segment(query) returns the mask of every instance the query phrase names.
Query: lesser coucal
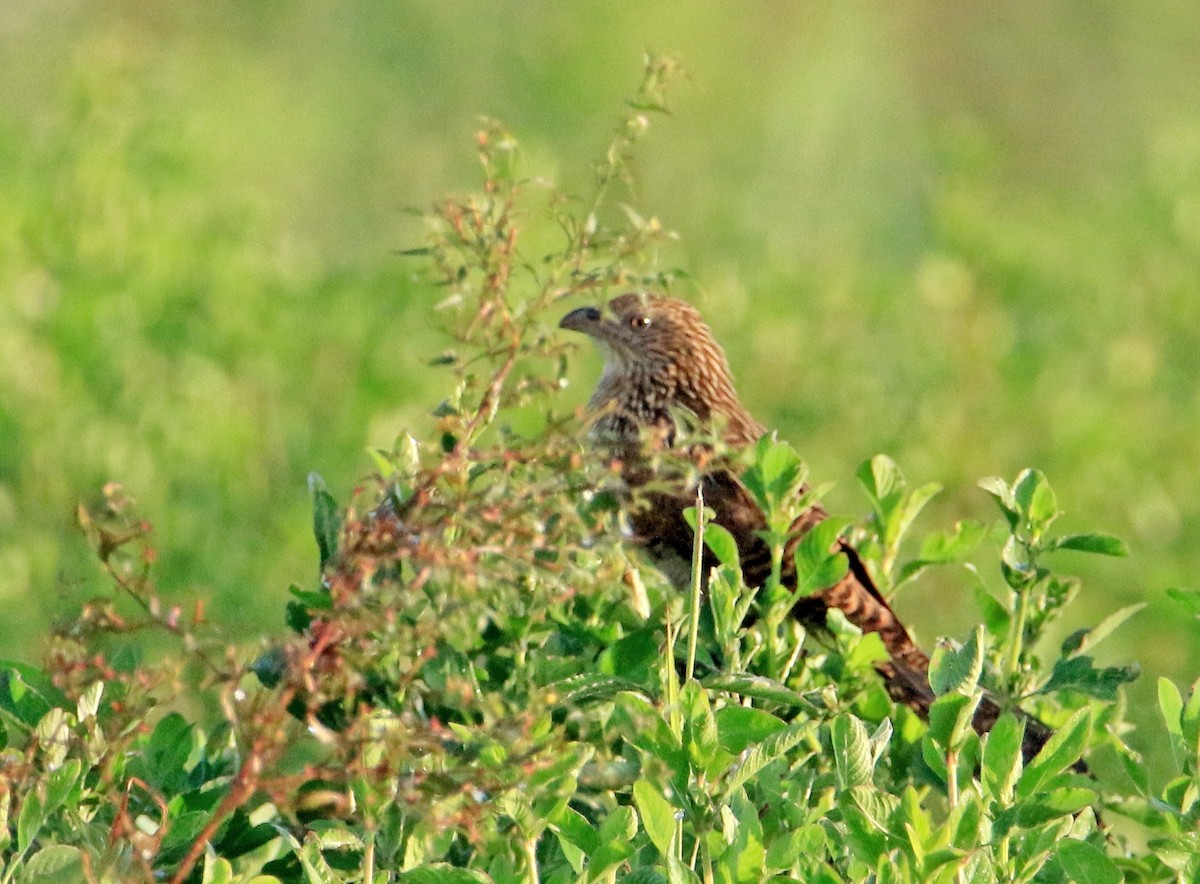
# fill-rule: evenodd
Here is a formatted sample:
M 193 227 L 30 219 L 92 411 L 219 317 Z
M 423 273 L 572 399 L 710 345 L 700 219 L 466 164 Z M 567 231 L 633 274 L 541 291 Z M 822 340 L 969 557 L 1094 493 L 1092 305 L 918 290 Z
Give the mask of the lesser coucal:
M 588 404 L 596 416 L 593 437 L 622 462 L 622 477 L 632 492 L 628 516 L 630 530 L 654 564 L 678 585 L 687 583 L 694 540 L 682 512 L 695 503 L 696 486 L 658 481 L 648 447 L 673 445 L 680 430 L 676 423 L 685 415 L 719 432 L 725 444 L 735 449 L 753 444 L 767 431 L 742 407 L 724 352 L 695 308 L 685 302 L 653 294 L 634 293 L 617 296 L 604 309 L 582 307 L 564 316 L 559 327 L 589 335 L 605 357 L 602 376 Z M 799 601 L 792 612 L 804 621 L 822 623 L 828 608 L 838 608 L 857 628 L 879 634 L 890 658 L 877 666 L 893 698 L 926 717 L 934 696 L 928 681 L 929 658 L 916 644 L 879 590 L 855 549 L 843 540 L 838 545 L 850 564 L 843 579 Z M 714 521 L 728 530 L 736 540 L 746 586 L 762 586 L 771 572 L 771 553 L 762 535 L 766 519 L 735 471 L 718 459 L 705 466 L 705 452 L 692 448 L 700 467 L 704 503 L 715 512 Z M 796 519 L 782 562 L 782 583 L 795 587 L 795 570 L 792 552 L 804 533 L 827 516 L 822 507 L 811 506 Z M 1051 734 L 1037 719 L 1026 718 L 1024 757 L 1033 757 Z M 974 718 L 975 729 L 983 734 L 992 728 L 1002 709 L 985 696 Z M 716 559 L 706 550 L 705 573 Z

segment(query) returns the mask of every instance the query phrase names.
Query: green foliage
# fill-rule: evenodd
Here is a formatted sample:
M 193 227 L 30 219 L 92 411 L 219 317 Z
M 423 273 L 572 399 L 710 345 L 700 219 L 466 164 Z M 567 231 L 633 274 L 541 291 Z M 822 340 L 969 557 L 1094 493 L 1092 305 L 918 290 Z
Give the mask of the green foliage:
M 492 123 L 476 139 L 485 177 L 481 193 L 446 201 L 426 214 L 427 240 L 420 250 L 456 349 L 439 358 L 447 392 L 426 437 L 374 455 L 379 472 L 345 505 L 311 477 L 318 579 L 277 598 L 290 633 L 253 649 L 231 644 L 219 625 L 164 602 L 154 580 L 153 532 L 118 485 L 77 515 L 109 587 L 57 631 L 45 671 L 11 662 L 0 666 L 0 881 L 57 880 L 518 882 L 523 881 L 1101 881 L 1194 878 L 1200 801 L 1200 701 L 1162 680 L 1158 696 L 1177 771 L 1159 790 L 1129 746 L 1120 689 L 1133 670 L 1095 666 L 1089 652 L 1135 611 L 1129 608 L 1063 642 L 1052 666 L 1034 654 L 1080 584 L 1052 568 L 1058 550 L 1112 554 L 1124 548 L 1105 535 L 1051 535 L 1058 503 L 1040 472 L 983 483 L 1001 507 L 996 563 L 978 576 L 984 621 L 962 644 L 942 643 L 930 667 L 935 699 L 927 727 L 889 702 L 874 671 L 880 643 L 831 614 L 828 633 L 807 635 L 790 617 L 779 568 L 793 518 L 824 490 L 801 492 L 808 471 L 793 448 L 768 437 L 748 457 L 745 482 L 764 510 L 776 568 L 766 588 L 744 587 L 729 538 L 706 525 L 707 542 L 719 560 L 704 598 L 685 602 L 627 557 L 612 499 L 617 468 L 582 442 L 580 417 L 558 405 L 568 347 L 550 331 L 566 297 L 601 298 L 616 287 L 671 284 L 652 256 L 666 234 L 659 223 L 611 204 L 675 65 L 650 57 L 644 83 L 618 126 L 582 215 L 545 180 L 521 178 L 515 139 Z M 861 526 L 830 520 L 812 531 L 794 554 L 803 593 L 845 572 L 834 541 L 851 530 L 890 591 L 940 564 L 958 565 L 985 532 L 961 525 L 913 544 L 910 536 L 934 486 L 910 489 L 893 461 L 877 456 L 858 471 L 873 511 Z M 982 738 L 969 725 L 984 690 L 1005 708 L 1032 702 L 1057 732 L 1034 759 L 1021 758 L 1022 718 L 1005 713 Z M 1101 815 L 1141 825 L 1153 852 L 1100 823 Z M 1073 769 L 1082 756 L 1106 761 L 1090 777 Z M 541 235 L 555 244 L 543 253 L 523 250 Z
M 931 565 L 962 563 L 983 539 L 984 526 L 972 521 L 958 522 L 952 532 L 936 532 L 925 538 L 919 556 L 898 568 L 901 545 L 921 511 L 942 490 L 940 485 L 932 483 L 910 490 L 902 472 L 891 458 L 880 454 L 860 466 L 857 476 L 872 503 L 874 531 L 868 542 L 878 537 L 878 559 L 880 564 L 876 578 L 886 591 L 892 592 L 916 578 Z

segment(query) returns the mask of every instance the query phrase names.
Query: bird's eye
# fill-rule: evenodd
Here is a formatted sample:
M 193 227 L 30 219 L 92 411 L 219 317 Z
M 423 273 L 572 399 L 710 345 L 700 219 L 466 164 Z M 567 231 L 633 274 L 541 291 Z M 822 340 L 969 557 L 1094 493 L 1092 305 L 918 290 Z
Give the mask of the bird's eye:
M 630 318 L 629 323 L 631 327 L 636 330 L 643 329 L 650 326 L 652 321 L 648 315 L 636 314 Z

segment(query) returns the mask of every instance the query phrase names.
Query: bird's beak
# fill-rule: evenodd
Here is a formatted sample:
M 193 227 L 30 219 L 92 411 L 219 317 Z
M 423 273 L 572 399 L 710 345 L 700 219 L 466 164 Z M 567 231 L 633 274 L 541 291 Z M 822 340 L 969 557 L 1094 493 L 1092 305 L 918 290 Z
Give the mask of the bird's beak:
M 559 328 L 591 334 L 602 318 L 601 311 L 594 307 L 583 307 L 572 311 L 564 316 L 559 323 Z

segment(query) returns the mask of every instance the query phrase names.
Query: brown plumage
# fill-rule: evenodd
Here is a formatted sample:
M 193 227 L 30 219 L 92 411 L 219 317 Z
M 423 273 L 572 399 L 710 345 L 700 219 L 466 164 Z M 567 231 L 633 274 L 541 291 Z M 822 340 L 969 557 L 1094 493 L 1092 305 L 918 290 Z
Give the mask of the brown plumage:
M 559 327 L 590 335 L 604 354 L 604 371 L 588 405 L 597 415 L 592 434 L 622 460 L 622 476 L 629 487 L 642 489 L 628 515 L 631 530 L 653 561 L 677 586 L 687 584 L 694 538 L 681 513 L 695 502 L 695 487 L 682 481 L 664 489 L 645 448 L 673 445 L 682 418 L 713 429 L 733 449 L 754 444 L 766 431 L 739 402 L 725 354 L 694 307 L 682 301 L 635 292 L 614 298 L 604 311 L 590 306 L 566 314 Z M 805 622 L 823 624 L 827 609 L 836 608 L 864 632 L 878 633 L 891 659 L 877 666 L 893 698 L 926 717 L 934 696 L 928 681 L 929 660 L 878 590 L 857 552 L 843 540 L 838 546 L 850 561 L 847 575 L 836 584 L 799 601 L 792 613 Z M 738 546 L 746 585 L 761 586 L 770 574 L 771 553 L 761 535 L 766 519 L 733 469 L 716 462 L 705 463 L 711 452 L 702 447 L 691 450 L 700 469 L 705 503 L 715 511 L 715 521 L 731 532 Z M 814 505 L 792 524 L 792 539 L 783 558 L 783 583 L 795 586 L 795 570 L 791 551 L 804 533 L 827 516 L 824 510 Z M 1025 757 L 1036 754 L 1051 732 L 1032 718 L 1026 722 Z M 992 700 L 982 701 L 974 723 L 980 734 L 990 730 L 1002 710 Z

